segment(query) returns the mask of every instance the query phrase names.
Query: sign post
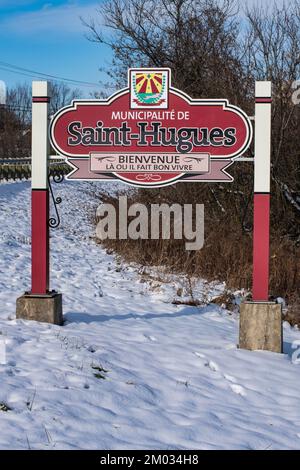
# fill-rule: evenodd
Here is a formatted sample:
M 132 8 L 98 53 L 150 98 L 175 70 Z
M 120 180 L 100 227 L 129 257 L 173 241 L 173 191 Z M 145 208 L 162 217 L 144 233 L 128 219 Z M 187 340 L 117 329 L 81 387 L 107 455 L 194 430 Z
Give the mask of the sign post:
M 246 302 L 241 305 L 240 312 L 240 335 L 239 344 L 240 348 L 253 350 L 259 349 L 282 353 L 282 310 L 281 305 L 269 301 L 269 270 L 270 220 L 270 179 L 271 157 L 271 120 L 272 84 L 268 81 L 257 81 L 255 92 L 255 146 L 254 169 L 254 212 L 253 235 L 253 267 L 252 302 Z
M 47 82 L 35 81 L 32 87 L 32 177 L 31 181 L 32 193 L 32 247 L 31 294 L 40 295 L 46 295 L 49 291 L 49 199 L 48 176 L 48 159 L 49 149 L 48 136 L 45 131 L 48 127 L 49 104 L 50 100 L 49 95 L 49 87 Z
M 254 220 L 253 243 L 253 301 L 269 301 L 269 237 L 270 215 L 270 176 L 271 154 L 271 105 L 272 101 L 271 90 L 271 82 L 256 82 L 256 90 L 255 97 L 256 101 L 255 108 L 255 148 L 254 171 Z
M 49 86 L 48 82 L 42 81 L 34 81 L 32 85 L 32 168 L 31 189 L 32 189 L 31 200 L 31 291 L 17 299 L 17 318 L 30 319 L 58 324 L 62 324 L 62 295 L 49 290 L 49 277 L 50 273 L 49 262 L 50 253 L 49 244 L 49 189 L 48 185 L 49 169 L 49 140 L 48 135 L 49 105 L 50 99 L 49 94 Z

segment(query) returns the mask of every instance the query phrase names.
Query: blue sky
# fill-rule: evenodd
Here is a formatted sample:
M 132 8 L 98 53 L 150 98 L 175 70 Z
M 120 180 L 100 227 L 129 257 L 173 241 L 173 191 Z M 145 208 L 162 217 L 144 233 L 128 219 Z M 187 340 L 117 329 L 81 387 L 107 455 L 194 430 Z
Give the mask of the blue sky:
M 73 79 L 97 83 L 102 79 L 106 79 L 105 75 L 99 72 L 99 67 L 110 64 L 111 53 L 108 47 L 90 42 L 85 38 L 86 28 L 81 24 L 80 16 L 87 19 L 91 17 L 96 18 L 96 11 L 102 0 L 0 0 L 0 62 L 6 62 L 22 67 L 53 75 L 57 75 Z M 0 70 L 0 80 L 4 80 L 8 86 L 25 81 L 30 82 L 31 78 Z M 242 4 L 253 4 L 258 0 L 243 0 Z M 91 89 L 82 87 L 84 94 L 88 95 Z M 268 5 L 272 4 L 275 0 L 268 0 Z M 101 21 L 100 15 L 98 14 L 99 21 Z
M 100 1 L 79 0 L 75 1 L 57 0 L 0 0 L 0 61 L 45 73 L 94 83 L 106 77 L 99 72 L 99 67 L 109 63 L 111 55 L 110 50 L 105 46 L 89 42 L 85 37 L 86 29 L 81 23 L 80 16 L 86 18 L 95 17 Z M 8 86 L 21 82 L 33 80 L 28 77 L 0 70 L 0 80 L 4 80 Z M 92 89 L 82 88 L 85 94 L 89 93 Z

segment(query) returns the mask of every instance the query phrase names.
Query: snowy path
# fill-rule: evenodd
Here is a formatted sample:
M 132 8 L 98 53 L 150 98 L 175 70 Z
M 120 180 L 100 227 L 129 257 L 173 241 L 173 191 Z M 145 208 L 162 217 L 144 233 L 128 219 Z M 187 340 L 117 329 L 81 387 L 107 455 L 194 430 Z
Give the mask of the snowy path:
M 139 276 L 134 268 L 120 265 L 89 237 L 94 232 L 89 216 L 96 203 L 90 192 L 97 187 L 89 183 L 62 183 L 53 189 L 64 198 L 61 206 L 62 226 L 52 233 L 52 276 L 51 287 L 63 292 L 66 323 L 64 327 L 15 320 L 15 298 L 30 287 L 29 182 L 0 184 L 0 329 L 7 346 L 7 363 L 0 366 L 0 402 L 8 405 L 12 411 L 0 411 L 0 448 L 37 449 L 163 449 L 279 449 L 300 448 L 300 364 L 291 363 L 291 341 L 300 340 L 300 333 L 285 324 L 285 355 L 242 351 L 236 348 L 238 323 L 236 317 L 214 305 L 200 308 L 171 305 L 171 287 L 155 293 Z

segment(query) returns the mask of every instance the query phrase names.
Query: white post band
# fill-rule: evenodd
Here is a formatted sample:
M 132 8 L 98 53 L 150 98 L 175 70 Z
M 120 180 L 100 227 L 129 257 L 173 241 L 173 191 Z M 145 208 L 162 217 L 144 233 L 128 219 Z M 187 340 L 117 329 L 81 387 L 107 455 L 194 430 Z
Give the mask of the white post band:
M 271 150 L 271 111 L 272 83 L 268 81 L 257 81 L 256 84 L 255 96 L 256 100 L 255 111 L 255 159 L 254 182 L 254 193 L 270 193 L 270 172 Z
M 48 126 L 49 102 L 49 84 L 45 81 L 33 81 L 32 86 L 32 189 L 48 189 L 48 157 L 49 153 Z

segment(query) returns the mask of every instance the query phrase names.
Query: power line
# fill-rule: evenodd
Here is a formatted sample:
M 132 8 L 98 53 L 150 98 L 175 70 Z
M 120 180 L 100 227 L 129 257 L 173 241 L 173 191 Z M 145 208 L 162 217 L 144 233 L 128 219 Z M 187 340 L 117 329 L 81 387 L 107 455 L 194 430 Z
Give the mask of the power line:
M 0 70 L 3 70 L 22 75 L 32 77 L 37 77 L 41 78 L 42 77 L 51 79 L 55 81 L 67 82 L 76 85 L 84 86 L 89 87 L 99 87 L 99 84 L 91 82 L 87 82 L 79 80 L 72 79 L 44 73 L 21 67 L 15 65 L 0 61 Z
M 35 71 L 30 69 L 28 69 L 4 62 L 0 61 L 0 64 L 6 68 L 7 69 L 13 69 L 14 72 L 17 73 L 17 71 L 23 74 L 26 72 L 27 75 L 32 76 L 36 75 L 40 77 L 45 77 L 60 81 L 65 81 L 86 86 L 99 86 L 99 84 L 95 83 L 82 81 L 58 76 Z
M 11 70 L 7 68 L 3 67 L 0 66 L 0 70 L 6 71 L 20 75 L 26 76 L 31 78 L 36 76 L 33 75 L 30 75 L 25 73 L 14 71 L 16 70 Z
M 66 79 L 50 75 L 44 74 L 40 74 L 37 72 L 30 73 L 26 73 L 21 71 L 12 69 L 7 66 L 3 67 L 4 66 L 0 66 L 0 70 L 1 70 L 13 73 L 20 75 L 29 77 L 34 78 L 47 78 L 57 82 L 65 82 L 74 85 L 93 88 L 96 87 L 94 86 L 99 87 L 99 84 L 86 82 L 83 82 L 70 79 Z

